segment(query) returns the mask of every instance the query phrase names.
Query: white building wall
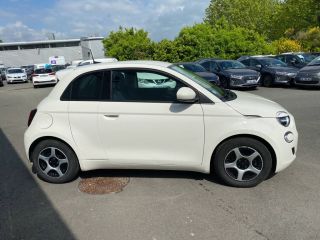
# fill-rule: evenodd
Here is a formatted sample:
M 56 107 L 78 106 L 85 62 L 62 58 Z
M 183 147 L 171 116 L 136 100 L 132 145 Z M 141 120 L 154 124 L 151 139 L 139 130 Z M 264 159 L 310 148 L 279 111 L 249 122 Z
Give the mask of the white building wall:
M 87 56 L 83 56 L 83 51 L 81 46 L 75 46 L 71 47 L 46 48 L 30 49 L 12 50 L 0 51 L 0 62 L 4 64 L 7 67 L 12 67 L 26 65 L 30 65 L 40 63 L 47 63 L 50 56 L 64 56 L 67 63 L 72 63 L 70 62 L 74 60 L 85 59 L 89 58 Z M 90 47 L 95 58 L 104 58 L 104 52 L 103 45 L 101 40 L 85 40 L 87 46 Z
M 50 48 L 28 49 L 18 50 L 14 50 L 0 51 L 0 60 L 5 66 L 10 67 L 18 66 L 35 64 L 40 63 L 48 63 L 50 56 L 64 56 L 67 63 L 77 59 L 82 59 L 81 46 L 76 47 L 72 47 Z

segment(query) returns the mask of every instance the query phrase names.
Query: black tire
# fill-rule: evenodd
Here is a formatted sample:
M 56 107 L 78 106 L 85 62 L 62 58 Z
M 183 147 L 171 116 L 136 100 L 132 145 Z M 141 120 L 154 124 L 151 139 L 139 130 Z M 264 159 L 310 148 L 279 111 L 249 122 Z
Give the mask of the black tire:
M 34 85 L 33 86 L 34 88 L 38 88 L 38 86 Z
M 221 85 L 223 88 L 228 89 L 230 88 L 230 80 L 226 79 L 225 77 L 221 77 L 220 82 L 221 80 Z
M 225 142 L 218 146 L 217 150 L 213 159 L 213 172 L 227 185 L 234 187 L 244 188 L 253 187 L 257 185 L 266 179 L 270 175 L 272 167 L 272 157 L 270 152 L 266 146 L 261 142 L 252 138 L 242 137 L 238 138 L 231 139 Z M 240 158 L 236 156 L 236 152 L 235 149 L 239 149 L 241 154 Z M 245 157 L 250 158 L 254 153 L 258 155 L 250 161 Z M 261 172 L 255 173 L 249 170 L 249 168 Z M 240 171 L 244 172 L 243 177 L 240 176 Z M 241 180 L 238 180 L 238 177 L 241 177 Z M 233 168 L 232 164 L 236 165 Z M 234 161 L 232 160 L 237 159 Z
M 50 139 L 39 142 L 31 154 L 31 159 L 33 163 L 33 168 L 37 174 L 39 178 L 47 182 L 54 183 L 65 183 L 73 180 L 78 174 L 80 169 L 78 159 L 76 155 L 72 149 L 67 145 L 59 141 Z M 54 149 L 54 157 L 52 154 L 52 149 Z M 44 171 L 51 169 L 47 173 Z M 46 160 L 43 160 L 45 156 Z M 40 153 L 42 157 L 40 158 Z
M 273 79 L 271 75 L 265 75 L 263 78 L 263 79 L 262 83 L 264 87 L 272 87 L 273 85 Z

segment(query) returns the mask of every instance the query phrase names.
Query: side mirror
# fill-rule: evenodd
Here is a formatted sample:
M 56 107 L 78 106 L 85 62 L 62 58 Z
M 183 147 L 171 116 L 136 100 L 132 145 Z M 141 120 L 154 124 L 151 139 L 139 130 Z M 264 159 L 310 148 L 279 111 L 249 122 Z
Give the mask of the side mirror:
M 183 102 L 192 103 L 197 101 L 198 100 L 195 91 L 188 87 L 181 87 L 177 92 L 176 96 L 178 101 Z
M 257 67 L 255 68 L 257 68 L 261 69 L 262 67 L 263 66 L 259 64 L 255 66 Z

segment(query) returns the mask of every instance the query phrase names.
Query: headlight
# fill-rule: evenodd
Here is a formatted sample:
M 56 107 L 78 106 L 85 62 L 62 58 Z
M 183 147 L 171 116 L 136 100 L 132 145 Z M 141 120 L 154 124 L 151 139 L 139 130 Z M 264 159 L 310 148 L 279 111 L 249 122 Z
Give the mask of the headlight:
M 244 76 L 236 75 L 232 75 L 229 77 L 236 79 L 240 79 L 240 81 L 243 77 Z
M 278 112 L 276 115 L 276 117 L 279 123 L 284 126 L 287 127 L 290 125 L 290 117 L 288 113 L 281 111 L 282 112 Z
M 285 76 L 289 74 L 290 73 L 284 72 L 276 72 L 276 76 L 277 75 Z

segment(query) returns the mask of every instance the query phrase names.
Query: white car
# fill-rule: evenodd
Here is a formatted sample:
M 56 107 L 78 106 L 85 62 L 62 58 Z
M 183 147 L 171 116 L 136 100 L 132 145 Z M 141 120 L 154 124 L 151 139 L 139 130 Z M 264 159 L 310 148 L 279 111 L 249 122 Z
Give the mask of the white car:
M 24 82 L 24 83 L 28 82 L 27 73 L 21 68 L 8 68 L 6 72 L 6 79 L 8 84 L 19 82 Z
M 54 183 L 62 183 L 70 181 L 75 178 L 80 170 L 85 171 L 96 169 L 152 169 L 196 171 L 206 173 L 213 172 L 228 185 L 239 187 L 251 187 L 257 185 L 273 173 L 281 171 L 290 165 L 296 157 L 298 135 L 293 116 L 277 103 L 252 94 L 221 89 L 189 71 L 169 63 L 148 61 L 135 61 L 92 65 L 78 68 L 63 75 L 61 80 L 44 100 L 30 114 L 27 129 L 24 136 L 25 149 L 28 158 L 33 164 L 33 168 L 41 179 Z M 149 79 L 170 79 L 175 85 L 147 88 L 139 86 L 139 76 L 147 74 Z
M 50 68 L 38 68 L 36 69 L 35 69 L 33 74 L 32 75 L 32 81 L 33 85 L 35 88 L 41 85 L 53 85 L 57 83 L 57 78 L 54 71 Z

